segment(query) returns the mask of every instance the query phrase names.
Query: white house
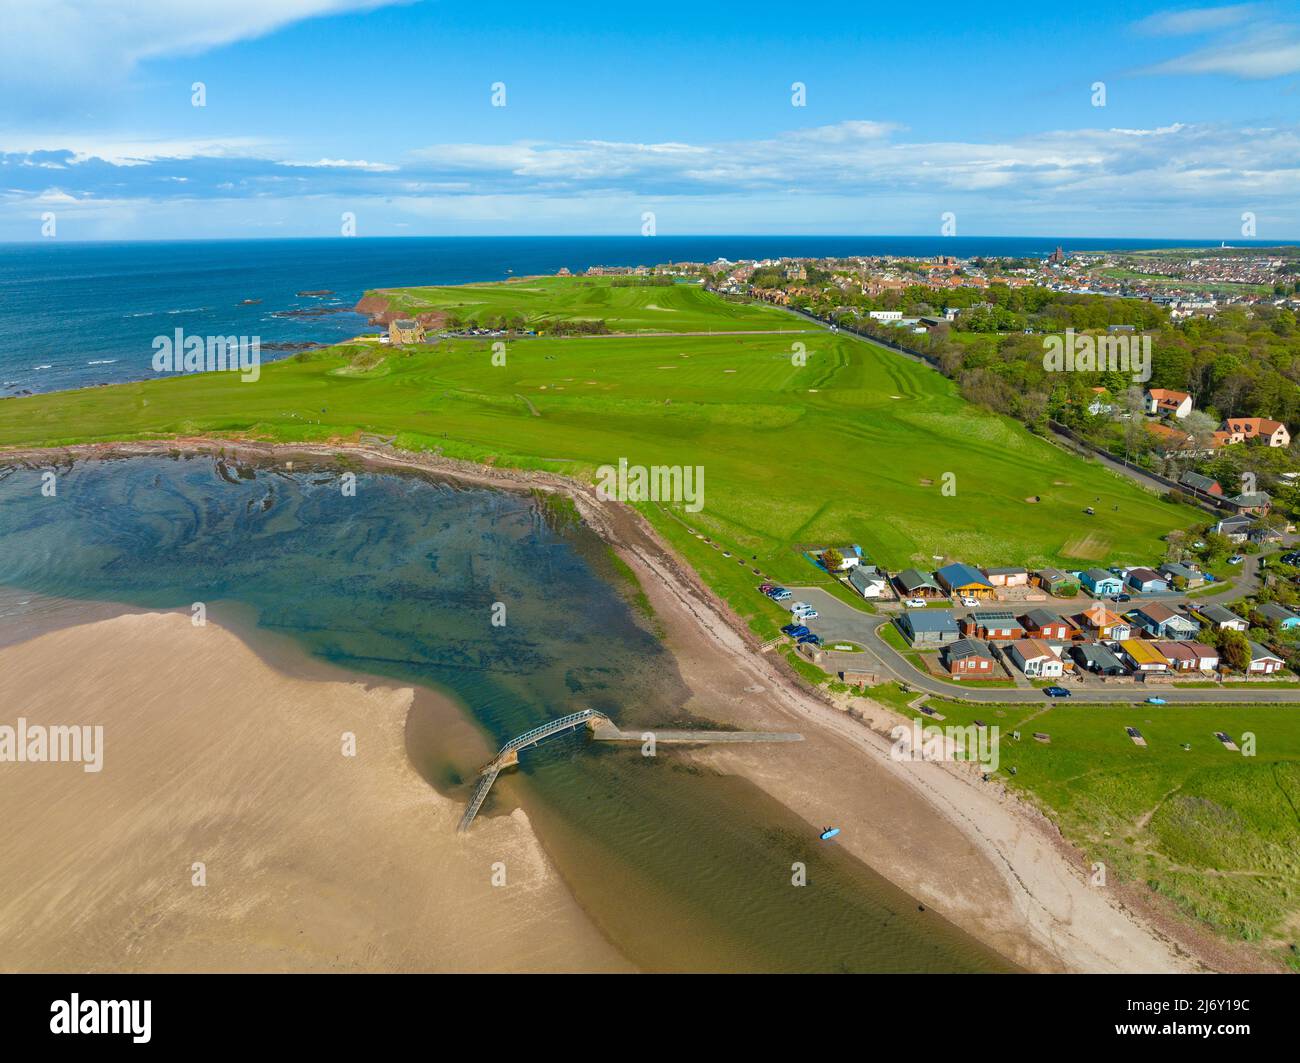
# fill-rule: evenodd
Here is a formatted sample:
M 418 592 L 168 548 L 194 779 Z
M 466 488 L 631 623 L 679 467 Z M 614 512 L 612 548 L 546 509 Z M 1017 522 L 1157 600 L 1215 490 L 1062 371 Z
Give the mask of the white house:
M 902 312 L 898 310 L 873 310 L 869 312 L 869 317 L 875 320 L 882 321 L 900 321 L 902 318 Z
M 882 597 L 886 592 L 888 581 L 884 573 L 874 566 L 858 564 L 849 571 L 849 582 L 864 598 L 873 599 Z
M 1193 404 L 1191 395 L 1184 392 L 1158 388 L 1146 390 L 1144 398 L 1147 414 L 1171 416 L 1178 419 L 1184 418 L 1192 412 Z
M 1028 677 L 1059 677 L 1063 675 L 1064 667 L 1062 661 L 1047 643 L 1036 639 L 1024 639 L 1011 642 L 1007 648 L 1007 654 L 1015 665 Z

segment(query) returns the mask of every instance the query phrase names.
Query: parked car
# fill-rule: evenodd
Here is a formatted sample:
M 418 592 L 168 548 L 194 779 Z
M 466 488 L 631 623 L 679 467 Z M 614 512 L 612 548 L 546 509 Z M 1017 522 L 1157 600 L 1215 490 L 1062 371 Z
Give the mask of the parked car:
M 823 640 L 819 635 L 809 632 L 810 633 L 797 637 L 797 643 L 801 645 L 806 644 L 823 645 Z
M 970 608 L 974 608 L 978 607 L 978 600 L 972 597 L 962 596 L 960 600 L 962 606 Z
M 798 601 L 789 606 L 789 610 L 793 613 L 799 613 L 811 609 L 812 607 L 808 602 Z
M 792 597 L 792 592 L 782 587 L 776 587 L 771 591 L 769 595 L 774 601 L 781 602 L 785 601 Z
M 1125 593 L 1121 593 L 1113 596 L 1112 600 L 1117 603 L 1130 602 L 1132 599 L 1132 595 Z
M 903 604 L 909 608 L 925 608 L 927 603 L 924 598 L 911 598 L 905 600 Z
M 799 619 L 806 620 L 816 619 L 819 615 L 818 610 L 811 608 L 809 608 L 799 614 Z
M 811 633 L 809 629 L 805 626 L 800 624 L 789 624 L 781 628 L 782 632 L 790 637 L 798 639 Z
M 1293 566 L 1300 566 L 1300 552 L 1289 552 L 1282 555 L 1279 559 L 1282 563 Z
M 1066 688 L 1059 686 L 1050 686 L 1043 689 L 1043 692 L 1046 696 L 1056 698 L 1067 698 L 1071 696 L 1072 692 Z
M 773 591 L 777 589 L 776 585 L 769 583 L 764 583 L 759 585 L 759 590 L 766 595 L 770 595 Z
M 1167 704 L 1166 699 L 1156 696 L 1145 698 L 1146 704 L 1157 705 L 1163 705 Z
M 1241 564 L 1244 560 L 1243 555 L 1232 555 L 1227 559 L 1227 563 L 1233 565 Z

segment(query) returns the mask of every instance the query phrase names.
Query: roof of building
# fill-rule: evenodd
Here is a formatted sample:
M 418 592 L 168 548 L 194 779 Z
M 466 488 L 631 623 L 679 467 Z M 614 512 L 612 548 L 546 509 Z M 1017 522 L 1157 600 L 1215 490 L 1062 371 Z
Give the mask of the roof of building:
M 1078 658 L 1082 657 L 1087 663 L 1106 668 L 1122 668 L 1123 664 L 1107 646 L 1093 643 L 1081 643 L 1071 647 L 1070 652 Z
M 1198 641 L 1186 641 L 1182 644 L 1197 654 L 1198 658 L 1213 658 L 1217 659 L 1219 656 L 1218 650 L 1213 647 Z
M 949 658 L 966 658 L 975 656 L 986 657 L 992 657 L 987 643 L 976 639 L 964 638 L 952 643 L 945 649 Z
M 1157 581 L 1163 581 L 1159 573 L 1149 568 L 1143 567 L 1129 569 L 1128 577 L 1131 581 L 1135 579 L 1142 582 Z
M 1164 575 L 1181 577 L 1187 579 L 1203 579 L 1202 573 L 1180 562 L 1170 562 L 1161 566 L 1160 572 Z
M 1211 477 L 1192 471 L 1185 471 L 1179 479 L 1180 483 L 1200 490 L 1208 492 L 1219 486 L 1216 480 Z
M 939 609 L 915 609 L 904 611 L 903 616 L 913 632 L 944 633 L 955 633 L 958 629 L 951 610 Z
M 398 319 L 393 323 L 399 328 L 405 330 L 418 328 L 419 326 L 417 321 L 410 319 Z
M 1056 659 L 1057 656 L 1046 642 L 1038 639 L 1021 639 L 1011 643 L 1009 648 L 1013 650 L 1024 660 L 1028 660 L 1045 657 Z
M 1073 576 L 1057 568 L 1046 567 L 1038 570 L 1037 573 L 1041 580 L 1056 581 L 1064 579 L 1069 580 L 1074 580 Z
M 977 569 L 965 563 L 956 562 L 943 566 L 936 571 L 936 576 L 941 577 L 950 587 L 962 587 L 974 584 L 986 587 L 992 586 L 984 575 Z
M 1216 604 L 1211 604 L 1198 607 L 1197 612 L 1206 619 L 1214 623 L 1220 623 L 1232 621 L 1245 621 L 1224 606 Z
M 1244 493 L 1232 497 L 1228 500 L 1234 505 L 1242 507 L 1260 507 L 1271 505 L 1272 500 L 1270 494 L 1262 492 Z
M 1155 647 L 1153 643 L 1140 639 L 1128 639 L 1120 642 L 1120 646 L 1129 657 L 1139 664 L 1163 664 L 1167 663 L 1166 659 Z
M 1147 394 L 1158 401 L 1172 401 L 1179 403 L 1191 397 L 1188 393 L 1179 391 L 1159 388 L 1152 388 L 1148 390 Z
M 883 583 L 886 579 L 876 566 L 856 565 L 849 570 L 849 582 L 854 586 L 860 589 L 865 586 L 872 583 Z
M 1173 641 L 1157 641 L 1153 643 L 1157 651 L 1170 660 L 1199 660 L 1199 655 L 1183 642 Z
M 1286 608 L 1273 603 L 1267 603 L 1256 606 L 1255 611 L 1266 618 L 1280 621 L 1300 619 L 1297 614 Z
M 1008 609 L 980 609 L 972 612 L 968 615 L 969 619 L 977 624 L 984 625 L 1019 626 L 1015 613 Z
M 1040 629 L 1049 625 L 1057 625 L 1066 623 L 1059 615 L 1042 608 L 1034 608 L 1025 613 L 1022 618 L 1028 627 Z
M 1085 577 L 1095 582 L 1105 579 L 1117 580 L 1121 578 L 1106 570 L 1098 568 L 1092 568 L 1085 571 Z
M 940 589 L 934 579 L 929 575 L 915 568 L 909 568 L 898 573 L 895 579 L 905 590 L 919 589 L 923 587 L 928 587 L 936 590 Z
M 988 576 L 1001 575 L 1027 575 L 1027 569 L 1023 567 L 1011 566 L 1009 567 L 987 567 L 982 570 L 984 574 Z
M 1134 610 L 1157 624 L 1164 624 L 1172 620 L 1184 620 L 1188 619 L 1162 602 L 1153 602 L 1141 606 Z
M 1253 661 L 1269 658 L 1281 661 L 1284 660 L 1277 654 L 1253 641 L 1249 641 Z
M 1104 607 L 1094 606 L 1084 611 L 1083 615 L 1093 627 L 1107 627 L 1126 622 L 1123 617 Z

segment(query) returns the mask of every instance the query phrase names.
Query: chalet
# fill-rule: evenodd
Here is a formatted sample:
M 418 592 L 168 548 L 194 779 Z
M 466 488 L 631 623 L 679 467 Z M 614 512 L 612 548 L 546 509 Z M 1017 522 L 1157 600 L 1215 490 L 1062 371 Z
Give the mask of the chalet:
M 935 580 L 928 575 L 914 568 L 910 568 L 899 572 L 894 578 L 894 583 L 901 596 L 905 598 L 919 597 L 924 598 L 941 598 L 945 596 L 943 591 Z
M 1130 570 L 1127 575 L 1127 581 L 1129 586 L 1142 593 L 1163 593 L 1169 590 L 1169 582 L 1150 568 L 1139 567 Z
M 860 552 L 855 547 L 835 548 L 840 557 L 838 571 L 842 572 L 858 566 L 862 561 Z M 824 555 L 825 551 L 821 551 L 817 554 L 824 567 L 826 567 Z
M 1147 640 L 1130 638 L 1119 642 L 1117 648 L 1120 656 L 1131 668 L 1140 673 L 1157 673 L 1170 670 L 1166 658 L 1155 648 L 1155 644 Z
M 1154 637 L 1178 639 L 1195 636 L 1199 631 L 1199 625 L 1187 617 L 1175 611 L 1165 604 L 1158 602 L 1144 605 L 1132 611 L 1129 615 L 1137 625 Z
M 1169 416 L 1180 419 L 1188 416 L 1192 411 L 1193 405 L 1191 395 L 1184 392 L 1155 388 L 1145 391 L 1145 405 L 1147 414 L 1162 416 Z
M 1276 622 L 1280 628 L 1287 630 L 1300 626 L 1300 616 L 1288 609 L 1272 603 L 1266 603 L 1256 607 L 1254 612 L 1270 623 Z
M 1105 608 L 1098 603 L 1081 613 L 1078 618 L 1081 627 L 1097 639 L 1122 640 L 1130 638 L 1132 633 L 1132 626 L 1119 615 Z
M 1203 493 L 1220 496 L 1224 493 L 1221 486 L 1214 478 L 1192 471 L 1186 471 L 1179 478 L 1178 484 Z
M 1252 417 L 1226 419 L 1222 429 L 1238 439 L 1236 441 L 1249 442 L 1253 440 L 1261 440 L 1271 447 L 1289 447 L 1291 438 L 1285 424 L 1268 418 Z
M 1246 541 L 1249 531 L 1255 526 L 1255 521 L 1251 516 L 1240 514 L 1220 519 L 1213 527 L 1212 531 L 1223 535 L 1231 541 L 1237 543 Z
M 398 345 L 422 342 L 425 337 L 423 326 L 417 321 L 412 319 L 398 319 L 390 322 L 388 333 L 391 343 Z
M 960 635 L 957 623 L 950 610 L 940 609 L 917 609 L 904 611 L 897 620 L 898 627 L 911 645 L 921 647 L 941 646 L 957 641 Z
M 1230 629 L 1245 632 L 1249 626 L 1248 622 L 1221 605 L 1212 604 L 1199 607 L 1196 611 L 1203 621 L 1218 630 Z
M 1069 653 L 1080 667 L 1095 674 L 1107 676 L 1127 675 L 1128 670 L 1118 657 L 1106 646 L 1093 643 L 1083 643 L 1071 647 Z
M 1059 597 L 1074 597 L 1079 591 L 1079 582 L 1075 577 L 1061 570 L 1049 567 L 1038 570 L 1034 576 L 1034 582 L 1049 594 Z
M 1207 672 L 1213 671 L 1218 668 L 1220 659 L 1218 652 L 1215 648 L 1197 641 L 1186 641 L 1181 644 L 1193 652 L 1197 658 L 1197 670 Z
M 848 578 L 850 585 L 860 593 L 865 599 L 877 599 L 884 595 L 888 585 L 888 580 L 884 573 L 875 566 L 858 564 L 850 569 Z
M 1251 659 L 1247 670 L 1253 674 L 1273 674 L 1283 669 L 1285 665 L 1283 659 L 1257 643 L 1250 641 Z
M 1160 567 L 1159 573 L 1166 580 L 1169 587 L 1181 590 L 1186 590 L 1203 585 L 1205 581 L 1202 573 L 1196 569 L 1180 562 L 1168 562 Z
M 1187 643 L 1175 641 L 1156 641 L 1151 644 L 1166 660 L 1170 669 L 1177 672 L 1199 671 L 1199 657 L 1197 653 L 1189 648 Z
M 1122 593 L 1123 580 L 1115 574 L 1103 569 L 1093 568 L 1083 572 L 1081 576 L 1082 585 L 1097 598 Z
M 1024 637 L 1024 631 L 1012 611 L 1006 610 L 987 609 L 972 612 L 961 621 L 963 634 L 987 640 L 1005 640 L 1018 639 Z
M 942 652 L 943 662 L 949 673 L 955 676 L 991 676 L 994 672 L 996 665 L 987 644 L 975 639 L 963 638 L 945 647 Z
M 1064 666 L 1062 661 L 1045 642 L 1035 639 L 1023 639 L 1012 642 L 1007 649 L 1007 657 L 1028 677 L 1037 677 L 1046 678 L 1059 677 L 1063 674 Z
M 1015 567 L 994 567 L 981 570 L 990 583 L 995 587 L 1027 587 L 1029 583 L 1029 575 L 1027 569 Z
M 1046 609 L 1032 609 L 1020 618 L 1022 627 L 1029 638 L 1047 640 L 1068 641 L 1076 634 L 1073 626 L 1059 616 Z
M 993 598 L 996 592 L 993 585 L 980 571 L 969 565 L 962 563 L 952 563 L 937 570 L 935 575 L 940 585 L 946 589 L 949 594 L 953 595 L 977 598 Z
M 1284 535 L 1278 528 L 1256 524 L 1247 531 L 1247 540 L 1261 545 L 1281 541 Z
M 1236 514 L 1254 514 L 1263 515 L 1268 513 L 1271 507 L 1271 496 L 1266 492 L 1241 493 L 1226 500 Z

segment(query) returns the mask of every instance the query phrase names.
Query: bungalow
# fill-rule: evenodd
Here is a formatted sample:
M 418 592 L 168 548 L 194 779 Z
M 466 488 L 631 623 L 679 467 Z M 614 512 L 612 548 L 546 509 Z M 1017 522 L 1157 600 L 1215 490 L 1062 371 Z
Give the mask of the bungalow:
M 1257 524 L 1247 531 L 1247 540 L 1261 545 L 1281 541 L 1283 537 L 1281 530 L 1274 527 L 1269 527 Z
M 1157 641 L 1152 644 L 1158 652 L 1164 656 L 1171 670 L 1176 671 L 1198 671 L 1199 656 L 1189 648 L 1187 643 L 1175 641 Z
M 1179 478 L 1179 484 L 1203 493 L 1220 496 L 1224 493 L 1220 484 L 1213 478 L 1193 471 L 1186 471 Z
M 955 676 L 973 675 L 980 676 L 990 676 L 994 673 L 995 663 L 987 644 L 975 639 L 963 638 L 949 645 L 942 651 L 944 663 L 949 673 Z
M 1120 594 L 1124 584 L 1120 577 L 1106 570 L 1093 568 L 1083 572 L 1081 578 L 1082 585 L 1096 597 Z
M 864 598 L 875 599 L 884 596 L 888 583 L 887 578 L 884 573 L 875 566 L 858 564 L 850 570 L 848 579 L 851 586 L 859 592 Z
M 1168 661 L 1155 647 L 1154 643 L 1141 639 L 1127 639 L 1118 643 L 1119 655 L 1138 673 L 1160 673 L 1168 670 Z
M 1169 582 L 1151 568 L 1139 567 L 1130 570 L 1127 575 L 1127 581 L 1130 587 L 1142 593 L 1163 593 L 1169 590 Z
M 1205 583 L 1203 574 L 1198 570 L 1180 562 L 1168 562 L 1160 567 L 1159 572 L 1166 580 L 1170 587 L 1185 590 L 1200 586 Z
M 1234 437 L 1239 437 L 1239 441 L 1248 442 L 1255 439 L 1263 440 L 1270 447 L 1289 447 L 1291 438 L 1284 423 L 1267 418 L 1253 417 L 1229 418 L 1223 425 L 1223 429 Z
M 1045 642 L 1035 639 L 1023 639 L 1012 642 L 1007 649 L 1007 655 L 1026 677 L 1059 677 L 1063 675 L 1064 666 L 1062 661 Z
M 1020 618 L 1022 627 L 1029 638 L 1062 641 L 1069 641 L 1075 634 L 1074 627 L 1059 616 L 1046 609 L 1032 609 Z
M 1272 603 L 1266 603 L 1256 607 L 1254 611 L 1267 621 L 1276 622 L 1283 630 L 1290 630 L 1300 625 L 1300 616 L 1288 609 Z
M 1263 515 L 1268 513 L 1271 507 L 1271 496 L 1266 492 L 1259 492 L 1241 493 L 1226 500 L 1236 514 L 1254 514 Z
M 990 609 L 972 612 L 961 621 L 964 635 L 990 640 L 1001 640 L 1018 639 L 1024 637 L 1024 631 L 1011 610 L 994 610 Z
M 1283 669 L 1285 665 L 1283 659 L 1257 643 L 1250 641 L 1251 659 L 1248 669 L 1249 673 L 1260 674 L 1273 674 Z
M 1152 415 L 1172 416 L 1179 419 L 1187 417 L 1192 411 L 1193 404 L 1191 395 L 1184 392 L 1158 388 L 1146 390 L 1144 397 L 1146 412 Z
M 1128 670 L 1116 655 L 1104 645 L 1092 643 L 1083 643 L 1071 647 L 1069 653 L 1080 667 L 1095 674 L 1110 676 L 1126 675 Z
M 969 565 L 962 563 L 952 563 L 937 570 L 935 575 L 940 584 L 952 595 L 980 598 L 992 598 L 996 593 L 992 584 L 980 571 Z
M 1213 604 L 1199 607 L 1196 611 L 1203 621 L 1218 630 L 1228 629 L 1245 632 L 1249 626 L 1248 622 L 1221 605 Z
M 397 319 L 389 323 L 388 333 L 391 343 L 401 345 L 401 344 L 421 342 L 424 338 L 424 328 L 418 321 L 411 319 Z
M 862 559 L 859 551 L 854 547 L 844 547 L 842 548 L 834 548 L 840 557 L 838 571 L 843 572 L 859 565 Z M 818 552 L 818 557 L 825 567 L 824 550 Z
M 1181 643 L 1195 654 L 1197 658 L 1197 670 L 1207 672 L 1213 671 L 1218 668 L 1220 659 L 1218 652 L 1215 648 L 1197 641 L 1186 641 Z
M 928 599 L 944 597 L 944 593 L 937 583 L 928 575 L 914 568 L 909 568 L 898 573 L 894 578 L 895 585 L 901 596 L 905 598 L 919 597 Z
M 1036 572 L 1034 578 L 1035 583 L 1049 594 L 1059 597 L 1074 597 L 1079 591 L 1079 582 L 1075 577 L 1065 572 L 1055 568 L 1043 568 Z
M 898 627 L 911 645 L 923 647 L 932 646 L 940 646 L 957 641 L 960 635 L 957 623 L 950 610 L 938 609 L 906 610 L 897 620 Z
M 1223 518 L 1214 525 L 1212 530 L 1216 533 L 1223 535 L 1231 541 L 1236 543 L 1245 542 L 1249 531 L 1255 522 L 1252 517 L 1242 514 Z
M 1154 637 L 1162 638 L 1169 637 L 1175 639 L 1193 637 L 1199 632 L 1199 625 L 1185 616 L 1175 611 L 1165 604 L 1159 602 L 1144 605 L 1134 610 L 1129 614 L 1135 623 Z
M 1110 640 L 1123 640 L 1131 637 L 1132 627 L 1123 618 L 1098 604 L 1084 611 L 1078 618 L 1083 628 L 1091 633 L 1095 638 Z
M 995 587 L 1027 587 L 1029 583 L 1029 575 L 1027 569 L 1016 567 L 998 567 L 990 568 L 986 567 L 981 570 L 991 584 Z

